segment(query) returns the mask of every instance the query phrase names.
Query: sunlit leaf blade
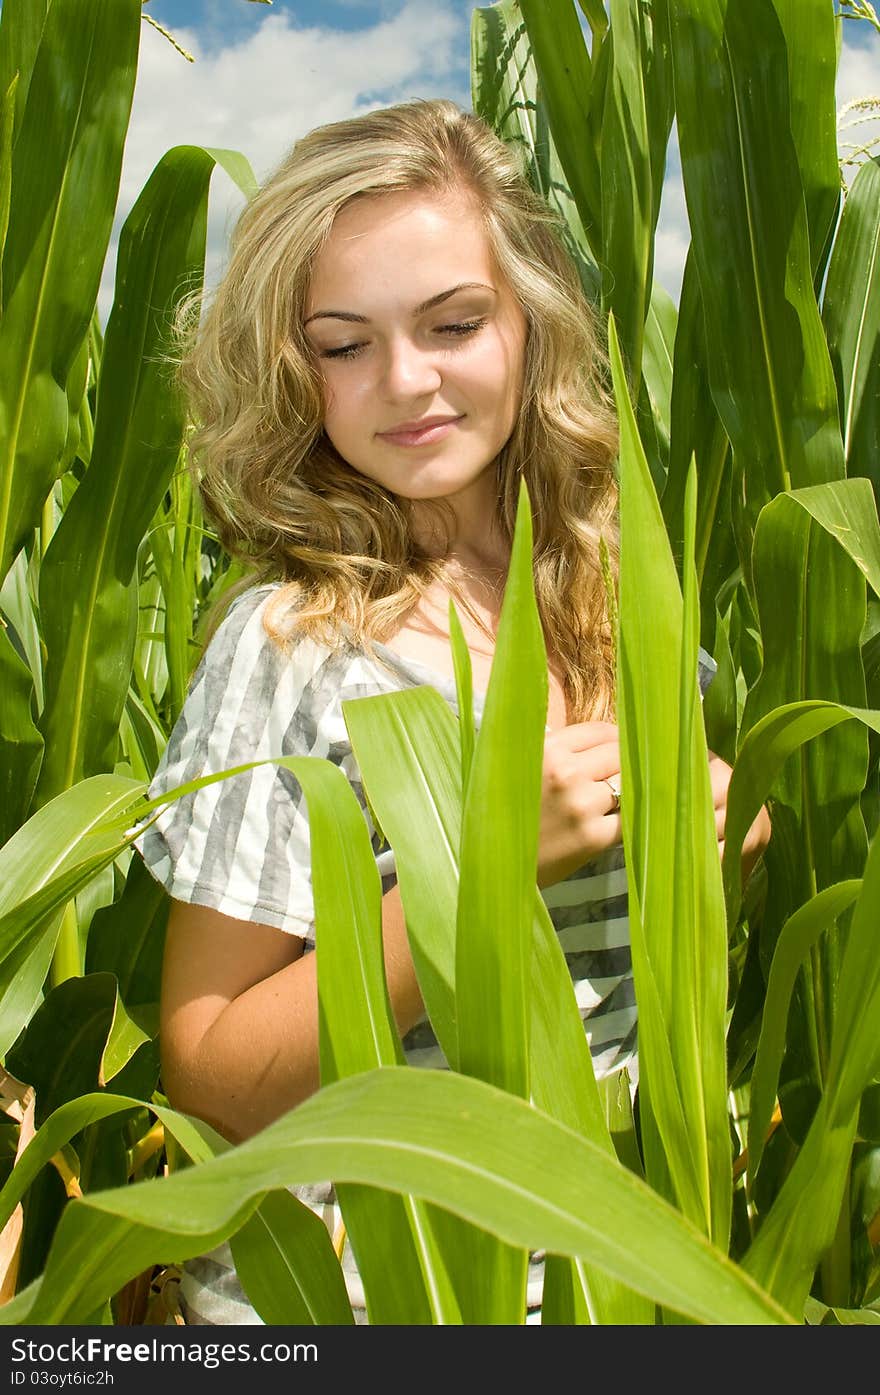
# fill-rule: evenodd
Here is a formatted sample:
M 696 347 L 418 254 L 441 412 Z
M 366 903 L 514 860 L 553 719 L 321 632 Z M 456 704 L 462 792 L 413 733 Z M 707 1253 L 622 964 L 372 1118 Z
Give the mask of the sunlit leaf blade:
M 868 856 L 862 886 L 850 923 L 839 981 L 840 1000 L 835 1018 L 825 1090 L 802 1148 L 746 1256 L 744 1266 L 792 1312 L 803 1308 L 818 1262 L 833 1240 L 851 1157 L 861 1094 L 880 1069 L 880 1038 L 875 1027 L 880 1017 L 880 963 L 876 950 L 876 909 L 880 901 L 880 837 L 875 836 Z
M 810 237 L 811 261 L 814 273 L 819 269 L 833 229 L 841 195 L 835 115 L 835 89 L 837 70 L 835 19 L 832 7 L 823 0 L 772 0 L 785 36 L 789 85 L 791 131 L 797 155 L 806 205 Z
M 762 669 L 745 703 L 741 730 L 746 733 L 766 712 L 817 696 L 856 709 L 867 707 L 865 677 L 859 648 L 866 617 L 866 579 L 839 542 L 789 495 L 784 493 L 763 508 L 754 534 L 753 579 L 762 639 Z M 869 763 L 868 733 L 861 724 L 852 722 L 828 729 L 807 746 L 796 751 L 780 771 L 770 793 L 773 834 L 764 856 L 768 882 L 761 947 L 766 969 L 776 934 L 790 915 L 822 888 L 861 875 L 867 853 L 867 835 L 861 804 Z M 802 974 L 787 1038 L 785 1091 L 779 1102 L 789 1133 L 801 1140 L 822 1089 L 837 1006 L 842 932 L 832 927 L 813 950 Z M 725 870 L 729 908 L 734 874 L 732 865 Z M 725 856 L 736 856 L 726 841 Z
M 858 1102 L 867 1085 L 880 1075 L 880 1033 L 876 1030 L 880 1016 L 880 958 L 877 954 L 877 907 L 880 902 L 880 837 L 875 833 L 865 867 L 863 882 L 850 924 L 839 982 L 841 1001 L 835 1023 L 835 1030 L 828 1073 L 828 1092 L 839 1114 L 846 1115 Z
M 602 226 L 603 311 L 613 310 L 631 385 L 639 383 L 645 323 L 649 309 L 653 269 L 653 233 L 660 202 L 660 189 L 655 187 L 651 156 L 665 150 L 662 130 L 649 127 L 649 88 L 663 65 L 659 18 L 663 7 L 656 7 L 654 28 L 642 8 L 623 0 L 610 0 L 611 56 L 603 110 L 600 168 Z M 668 135 L 672 112 L 669 105 L 665 131 Z M 658 163 L 661 182 L 664 159 Z
M 456 934 L 455 981 L 460 1069 L 527 1099 L 529 1092 L 529 998 L 532 927 L 538 844 L 538 812 L 548 688 L 546 651 L 532 580 L 532 526 L 526 485 L 521 481 L 515 529 L 489 684 L 468 778 L 462 818 Z M 475 1236 L 469 1243 L 476 1261 L 472 1276 L 492 1292 L 491 1322 L 517 1322 L 525 1309 L 527 1255 Z
M 786 1315 L 745 1274 L 614 1158 L 512 1096 L 472 1078 L 445 1072 L 392 1068 L 350 1078 L 328 1087 L 245 1143 L 202 1165 L 161 1179 L 87 1197 L 68 1206 L 55 1237 L 43 1281 L 26 1320 L 40 1325 L 82 1321 L 106 1295 L 159 1257 L 183 1259 L 216 1245 L 246 1222 L 258 1199 L 269 1189 L 330 1177 L 410 1191 L 487 1228 L 511 1244 L 584 1255 L 666 1306 L 707 1323 L 785 1323 Z
M 12 152 L 16 93 L 19 82 L 19 74 L 15 73 L 0 101 L 0 268 L 8 229 L 12 173 Z M 2 281 L 0 281 L 0 303 L 2 303 Z
M 79 1133 L 93 1125 L 137 1107 L 150 1109 L 162 1123 L 167 1135 L 173 1138 L 188 1159 L 194 1162 L 204 1161 L 219 1151 L 226 1151 L 230 1145 L 213 1132 L 207 1125 L 154 1102 L 145 1102 L 134 1097 L 104 1091 L 81 1095 L 56 1109 L 36 1132 L 16 1163 L 0 1192 L 0 1225 L 5 1225 L 40 1170 Z
M 768 795 L 786 760 L 803 744 L 853 718 L 880 734 L 880 712 L 818 700 L 803 700 L 773 709 L 751 727 L 739 751 L 729 787 L 723 874 L 728 920 L 731 924 L 737 915 L 742 895 L 738 857 L 746 833 Z
M 161 159 L 122 228 L 117 266 L 116 298 L 107 329 L 100 379 L 94 441 L 89 469 L 66 510 L 42 564 L 40 591 L 41 614 L 47 646 L 46 703 L 41 722 L 49 754 L 43 765 L 36 798 L 42 802 L 83 777 L 112 767 L 116 754 L 119 724 L 130 679 L 137 627 L 137 565 L 140 542 L 158 507 L 178 458 L 184 430 L 184 407 L 170 380 L 166 359 L 174 308 L 183 293 L 200 285 L 204 260 L 208 186 L 215 162 L 203 149 L 183 146 L 172 149 Z
M 863 574 L 876 595 L 880 595 L 880 526 L 878 522 L 877 505 L 868 480 L 853 478 L 792 491 L 787 497 L 794 503 L 799 505 L 837 541 Z
M 546 651 L 531 577 L 532 533 L 527 492 L 522 483 L 512 551 L 489 685 L 466 793 L 462 825 L 456 948 L 456 991 L 460 1069 L 525 1097 L 528 1093 L 528 1011 L 527 994 L 538 843 L 538 810 L 548 689 Z
M 665 524 L 675 556 L 681 555 L 684 490 L 691 457 L 696 460 L 698 480 L 698 506 L 695 559 L 701 590 L 701 639 L 713 651 L 715 599 L 720 584 L 737 566 L 736 541 L 729 523 L 728 501 L 730 464 L 729 443 L 712 398 L 708 378 L 708 358 L 704 315 L 696 265 L 691 247 L 686 258 L 675 334 L 670 409 L 668 474 L 661 502 Z
M 791 134 L 786 44 L 772 0 L 670 0 L 677 124 L 689 218 L 705 313 L 712 392 L 721 420 L 746 472 L 746 495 L 752 520 L 768 497 L 781 490 L 843 476 L 843 461 L 832 372 L 812 285 L 809 237 L 797 155 Z
M 0 579 L 4 575 L 35 523 L 55 475 L 68 432 L 67 376 L 86 336 L 100 281 L 118 193 L 123 145 L 133 93 L 140 27 L 140 0 L 53 0 L 35 56 L 29 85 L 24 72 L 18 94 L 27 99 L 13 153 L 10 219 L 3 259 L 3 299 L 0 349 Z M 19 54 L 34 53 L 36 14 L 23 31 Z M 9 43 L 17 16 L 4 14 L 4 32 Z
M 668 467 L 671 421 L 671 398 L 673 383 L 673 358 L 678 312 L 674 302 L 658 283 L 654 282 L 651 291 L 651 299 L 644 331 L 642 370 L 645 388 L 650 406 L 661 459 L 666 471 Z
M 456 684 L 461 752 L 462 791 L 466 791 L 470 774 L 476 737 L 473 704 L 473 681 L 471 660 L 463 630 L 453 602 L 449 603 L 450 640 Z
M 766 1132 L 772 1115 L 785 1041 L 785 1031 L 789 1008 L 798 970 L 806 954 L 818 938 L 855 900 L 861 888 L 861 880 L 852 880 L 826 888 L 792 915 L 784 926 L 777 941 L 772 960 L 757 1051 L 751 1077 L 748 1134 L 748 1162 L 750 1178 L 754 1178 L 760 1166 Z
M 18 73 L 17 91 L 15 98 L 15 129 L 17 135 L 25 107 L 35 60 L 51 0 L 5 0 L 0 15 L 0 90 L 6 91 L 14 77 Z
M 345 704 L 346 723 L 371 802 L 393 847 L 413 955 L 430 1020 L 450 1062 L 457 1039 L 451 1012 L 461 807 L 460 767 L 455 718 L 443 698 L 432 688 L 424 687 L 377 698 L 360 699 Z M 562 949 L 542 898 L 536 889 L 531 970 L 530 1074 L 532 1097 L 538 1107 L 614 1154 L 596 1087 L 588 1046 Z M 589 1276 L 592 1305 L 599 1321 L 647 1321 L 645 1300 L 592 1270 Z
M 381 883 L 363 814 L 343 771 L 328 761 L 305 758 L 290 762 L 308 800 L 316 922 L 320 1069 L 322 1086 L 373 1067 L 401 1065 L 404 1059 L 389 1000 L 384 971 L 381 900 Z M 460 1322 L 459 1309 L 424 1207 L 410 1198 L 344 1185 L 339 1187 L 339 1200 L 363 1282 L 371 1322 Z
M 569 247 L 575 259 L 585 291 L 593 304 L 599 302 L 600 274 L 586 236 L 582 221 L 563 172 L 522 14 L 516 0 L 509 0 L 486 7 L 475 7 L 471 17 L 471 77 L 473 110 L 508 144 L 523 155 L 531 184 L 560 216 Z
M 457 1068 L 458 1052 L 455 1012 L 455 933 L 462 798 L 460 754 L 456 720 L 447 703 L 434 688 L 424 686 L 377 698 L 348 700 L 343 707 L 347 728 L 370 801 L 395 854 L 395 865 L 405 911 L 412 954 L 422 996 L 437 1039 L 451 1068 Z
M 646 1175 L 662 1192 L 668 1170 L 679 1206 L 695 1222 L 726 1247 L 730 1209 L 730 1176 L 724 1052 L 727 948 L 705 738 L 698 706 L 695 594 L 689 578 L 686 614 L 654 489 L 628 397 L 624 370 L 612 317 L 609 330 L 612 372 L 621 429 L 621 539 L 618 701 L 623 784 L 622 813 L 627 863 L 633 968 L 639 1012 L 640 1086 L 662 1142 L 662 1158 L 647 1142 Z M 649 562 L 653 584 L 647 591 L 641 582 Z M 689 710 L 683 714 L 682 689 L 689 692 Z
M 591 62 L 573 0 L 520 0 L 520 8 L 525 24 L 559 159 L 586 234 L 595 255 L 600 247 L 601 204 L 598 156 L 584 135 L 588 127 L 592 89 Z
M 59 930 L 58 915 L 66 902 L 123 849 L 126 841 L 117 828 L 106 829 L 104 820 L 130 810 L 143 791 L 143 784 L 120 776 L 104 775 L 79 784 L 42 808 L 0 849 L 0 1043 L 5 1052 L 39 1003 L 40 989 Z
M 249 1299 L 265 1323 L 272 1325 L 334 1324 L 351 1325 L 354 1320 L 339 1262 L 334 1251 L 328 1230 L 321 1218 L 286 1190 L 268 1192 L 252 1216 L 230 1241 L 236 1271 Z
M 829 265 L 822 312 L 838 391 L 847 473 L 871 478 L 876 496 L 880 497 L 880 301 L 880 160 L 873 158 L 862 163 L 849 189 Z

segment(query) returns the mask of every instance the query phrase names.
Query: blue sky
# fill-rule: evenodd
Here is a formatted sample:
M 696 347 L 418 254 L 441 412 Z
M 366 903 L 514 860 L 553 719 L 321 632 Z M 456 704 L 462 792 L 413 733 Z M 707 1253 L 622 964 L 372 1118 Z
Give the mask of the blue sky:
M 126 149 L 118 212 L 99 303 L 104 320 L 110 309 L 118 230 L 159 157 L 173 144 L 192 143 L 238 149 L 249 158 L 258 179 L 265 178 L 299 136 L 317 125 L 379 105 L 414 97 L 444 96 L 470 106 L 469 41 L 472 0 L 276 0 L 272 6 L 247 0 L 150 0 L 144 12 L 168 27 L 197 60 L 190 64 L 151 26 L 143 25 L 137 87 Z M 677 300 L 689 235 L 677 147 L 671 143 L 655 252 L 655 277 Z M 838 107 L 851 98 L 880 95 L 880 36 L 868 23 L 849 21 L 844 26 L 845 39 L 838 84 Z M 243 200 L 221 170 L 212 179 L 206 276 L 210 285 L 222 273 L 229 233 Z

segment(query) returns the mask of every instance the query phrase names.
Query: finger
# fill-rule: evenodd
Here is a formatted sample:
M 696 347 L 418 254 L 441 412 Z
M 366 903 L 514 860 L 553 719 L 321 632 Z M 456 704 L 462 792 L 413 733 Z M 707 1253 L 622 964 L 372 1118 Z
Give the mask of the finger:
M 723 840 L 725 834 L 726 818 L 726 805 L 715 811 L 715 821 L 716 833 L 719 841 Z
M 614 740 L 584 750 L 570 753 L 572 767 L 581 778 L 593 780 L 604 780 L 609 777 L 618 777 L 616 781 L 619 785 L 620 767 L 620 755 L 619 744 Z
M 553 744 L 572 752 L 589 750 L 598 745 L 618 740 L 619 730 L 616 724 L 603 721 L 592 721 L 572 724 L 549 733 L 544 744 Z

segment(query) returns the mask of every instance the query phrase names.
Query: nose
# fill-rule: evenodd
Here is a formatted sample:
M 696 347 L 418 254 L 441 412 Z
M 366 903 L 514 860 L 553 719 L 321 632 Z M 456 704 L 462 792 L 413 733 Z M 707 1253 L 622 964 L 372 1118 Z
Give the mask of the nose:
M 435 354 L 421 347 L 408 337 L 401 335 L 388 343 L 383 357 L 382 372 L 382 389 L 387 399 L 391 401 L 411 399 L 436 392 L 443 380 Z

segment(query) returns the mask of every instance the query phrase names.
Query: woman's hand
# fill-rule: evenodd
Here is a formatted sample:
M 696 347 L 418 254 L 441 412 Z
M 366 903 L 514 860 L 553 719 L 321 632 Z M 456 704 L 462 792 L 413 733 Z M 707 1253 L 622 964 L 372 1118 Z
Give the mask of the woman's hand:
M 540 887 L 552 885 L 564 879 L 600 852 L 622 841 L 622 827 L 613 792 L 605 780 L 610 777 L 619 787 L 620 767 L 618 728 L 614 723 L 590 721 L 570 725 L 550 732 L 545 738 L 537 880 Z
M 621 819 L 608 779 L 620 786 L 620 758 L 618 728 L 613 722 L 589 721 L 554 730 L 545 737 L 543 769 L 537 881 L 542 888 L 562 880 L 599 853 L 623 841 Z M 714 753 L 708 753 L 719 853 L 723 856 L 728 790 L 733 768 Z M 746 835 L 742 851 L 742 875 L 744 883 L 770 840 L 771 826 L 768 811 L 763 807 Z
M 716 824 L 716 831 L 719 843 L 719 852 L 723 857 L 728 793 L 732 767 L 711 751 L 709 764 Z M 742 881 L 744 885 L 759 858 L 768 844 L 771 834 L 771 823 L 767 808 L 763 806 L 747 832 L 741 853 Z

